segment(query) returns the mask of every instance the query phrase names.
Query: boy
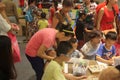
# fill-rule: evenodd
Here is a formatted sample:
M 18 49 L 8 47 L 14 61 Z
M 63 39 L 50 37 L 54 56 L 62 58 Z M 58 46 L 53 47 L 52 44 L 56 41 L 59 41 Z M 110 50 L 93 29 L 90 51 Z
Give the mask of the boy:
M 105 38 L 105 43 L 100 45 L 100 46 L 97 52 L 96 57 L 97 60 L 103 62 L 104 63 L 108 63 L 106 64 L 112 65 L 113 63 L 113 59 L 112 59 L 116 52 L 115 53 L 115 48 L 114 44 L 115 44 L 117 37 L 117 36 L 116 32 L 110 31 L 105 35 L 106 40 Z
M 69 61 L 71 54 L 71 53 L 73 50 L 72 45 L 67 41 L 61 41 L 58 46 L 56 51 L 57 55 L 57 57 L 52 60 L 47 66 L 45 69 L 45 71 L 43 75 L 42 80 L 66 80 L 65 76 L 68 77 L 70 78 L 68 79 L 70 79 L 72 75 L 68 76 L 69 75 L 64 75 L 63 70 L 63 62 Z M 78 78 L 80 79 L 84 76 L 80 77 Z M 78 79 L 77 77 L 76 79 Z

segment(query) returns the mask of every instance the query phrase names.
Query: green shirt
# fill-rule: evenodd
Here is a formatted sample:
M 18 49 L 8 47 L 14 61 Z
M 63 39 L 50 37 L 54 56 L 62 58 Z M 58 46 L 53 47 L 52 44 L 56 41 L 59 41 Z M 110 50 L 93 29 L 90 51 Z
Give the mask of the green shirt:
M 42 80 L 66 80 L 66 79 L 63 74 L 63 67 L 55 61 L 51 61 L 47 66 L 43 75 Z
M 48 21 L 45 19 L 40 19 L 38 22 L 39 29 L 47 28 L 48 26 Z

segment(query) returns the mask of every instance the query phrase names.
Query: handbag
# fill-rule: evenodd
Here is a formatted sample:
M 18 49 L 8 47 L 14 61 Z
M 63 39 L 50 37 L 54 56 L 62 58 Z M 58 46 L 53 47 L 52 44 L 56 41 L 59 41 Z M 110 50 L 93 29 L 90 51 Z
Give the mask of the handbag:
M 13 58 L 14 63 L 19 62 L 21 61 L 20 52 L 19 46 L 18 43 L 16 36 L 17 35 L 14 35 L 11 31 L 7 33 L 9 38 L 11 39 L 12 46 Z M 17 24 L 12 23 L 11 25 L 11 29 L 12 28 L 15 30 L 19 30 L 19 28 Z

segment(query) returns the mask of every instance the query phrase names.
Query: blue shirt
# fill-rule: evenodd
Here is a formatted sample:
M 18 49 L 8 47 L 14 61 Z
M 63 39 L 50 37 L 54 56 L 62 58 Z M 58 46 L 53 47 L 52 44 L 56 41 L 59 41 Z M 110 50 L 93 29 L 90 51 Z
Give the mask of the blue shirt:
M 97 52 L 97 55 L 103 58 L 104 59 L 108 60 L 114 56 L 116 51 L 115 50 L 115 46 L 114 45 L 110 47 L 112 48 L 109 50 L 108 51 L 105 47 L 105 44 L 101 44 Z

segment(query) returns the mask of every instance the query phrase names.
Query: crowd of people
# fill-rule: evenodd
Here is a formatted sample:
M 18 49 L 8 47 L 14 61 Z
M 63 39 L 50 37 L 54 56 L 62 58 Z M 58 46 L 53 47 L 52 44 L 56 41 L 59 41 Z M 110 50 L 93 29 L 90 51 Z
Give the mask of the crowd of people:
M 75 5 L 73 0 L 63 0 L 61 9 L 60 9 L 55 6 L 58 6 L 57 0 L 55 0 L 51 1 L 52 5 L 49 11 L 50 15 L 49 18 L 46 18 L 46 13 L 39 7 L 41 6 L 36 3 L 36 0 L 25 0 L 25 7 L 23 10 L 25 17 L 27 21 L 28 25 L 26 29 L 27 33 L 26 38 L 28 42 L 27 42 L 25 50 L 25 55 L 32 67 L 35 72 L 36 76 L 36 80 L 77 80 L 86 79 L 87 77 L 86 75 L 80 76 L 75 76 L 70 73 L 65 73 L 63 70 L 64 62 L 67 62 L 74 58 L 93 60 L 99 61 L 107 64 L 111 67 L 109 67 L 103 70 L 100 74 L 98 78 L 98 80 L 119 80 L 120 78 L 120 64 L 116 65 L 117 66 L 112 66 L 114 63 L 114 59 L 119 58 L 120 54 L 116 54 L 116 50 L 115 43 L 119 44 L 119 40 L 118 39 L 120 34 L 119 31 L 120 27 L 118 23 L 119 21 L 118 15 L 120 15 L 119 9 L 117 3 L 118 0 L 106 0 L 102 3 L 98 4 L 95 1 L 91 0 L 83 0 L 83 1 L 77 9 L 76 14 L 76 18 L 74 22 L 74 28 L 72 24 L 71 11 Z M 17 29 L 12 27 L 12 23 L 14 23 L 18 24 L 19 22 L 16 8 L 15 3 L 10 0 L 3 0 L 0 4 L 0 25 L 1 23 L 0 30 L 0 56 L 1 60 L 0 67 L 0 80 L 7 80 L 16 79 L 17 77 L 16 70 L 14 66 L 14 60 L 13 53 L 14 55 L 13 48 L 11 39 L 8 34 L 8 33 L 16 30 Z

